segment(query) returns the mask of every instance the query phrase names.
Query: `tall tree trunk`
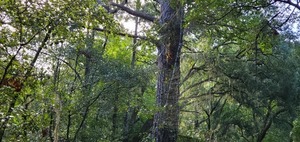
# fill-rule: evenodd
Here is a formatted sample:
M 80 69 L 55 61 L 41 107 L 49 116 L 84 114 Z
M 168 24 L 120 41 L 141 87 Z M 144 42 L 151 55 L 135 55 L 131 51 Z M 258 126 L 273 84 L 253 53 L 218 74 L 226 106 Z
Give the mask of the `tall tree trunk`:
M 125 115 L 124 127 L 124 131 L 123 136 L 124 137 L 123 142 L 128 142 L 130 138 L 129 134 L 134 122 L 137 115 L 138 111 L 137 107 L 131 107 L 130 105 L 130 101 L 128 101 L 128 106 L 129 108 Z M 136 58 L 137 50 L 136 52 L 137 42 L 138 27 L 139 23 L 139 17 L 135 17 L 135 26 L 134 35 L 135 37 L 133 38 L 132 51 L 131 64 L 131 68 L 134 69 L 135 67 Z M 138 11 L 140 10 L 140 0 L 137 0 L 135 6 L 136 7 L 135 10 Z M 142 91 L 141 95 L 143 95 L 144 92 Z
M 135 17 L 135 30 L 134 34 L 135 38 L 133 39 L 133 43 L 132 54 L 131 67 L 134 68 L 135 67 L 136 57 L 136 50 L 137 44 L 136 46 L 137 42 L 137 37 L 138 27 L 139 21 L 139 17 Z M 136 8 L 137 10 L 139 9 L 137 8 Z
M 178 102 L 179 94 L 180 72 L 180 55 L 182 43 L 182 24 L 183 14 L 182 7 L 179 1 L 171 0 L 160 0 L 159 2 L 161 6 L 161 12 L 160 23 L 161 27 L 160 34 L 160 46 L 158 46 L 158 65 L 159 71 L 157 83 L 157 87 L 156 102 L 158 106 L 162 109 L 155 114 L 154 127 L 154 136 L 156 142 L 172 142 L 176 141 L 178 132 L 179 114 L 179 109 Z

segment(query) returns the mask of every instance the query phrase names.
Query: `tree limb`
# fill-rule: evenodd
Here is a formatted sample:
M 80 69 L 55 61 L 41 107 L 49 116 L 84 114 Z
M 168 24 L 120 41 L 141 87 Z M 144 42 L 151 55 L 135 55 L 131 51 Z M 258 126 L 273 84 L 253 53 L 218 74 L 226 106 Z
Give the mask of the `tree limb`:
M 25 75 L 25 80 L 30 76 L 32 69 L 33 69 L 36 62 L 42 50 L 46 45 L 46 42 L 50 39 L 50 35 L 54 28 L 54 26 L 51 26 L 47 32 L 43 40 L 36 53 L 33 59 L 30 64 L 30 66 L 26 72 Z
M 160 46 L 161 44 L 158 40 L 151 38 L 143 36 L 128 34 L 129 33 L 116 32 L 105 29 L 100 28 L 96 27 L 93 27 L 95 28 L 91 28 L 96 31 L 103 32 L 111 33 L 121 36 L 129 37 L 134 38 L 138 38 L 144 40 L 146 40 L 156 45 L 156 46 Z
M 121 36 L 125 36 L 133 38 L 137 38 L 146 40 L 148 38 L 144 36 L 142 36 L 129 34 L 127 33 L 115 32 L 108 30 L 96 27 L 91 29 L 93 30 L 103 32 L 111 33 L 116 34 Z
M 300 4 L 298 3 L 294 3 L 290 0 L 275 0 L 275 2 L 280 2 L 293 6 L 298 9 L 300 10 Z
M 142 12 L 133 10 L 123 5 L 112 2 L 111 1 L 111 5 L 114 6 L 115 6 L 128 13 L 134 16 L 135 16 L 139 17 L 148 21 L 154 22 L 156 18 L 152 16 Z

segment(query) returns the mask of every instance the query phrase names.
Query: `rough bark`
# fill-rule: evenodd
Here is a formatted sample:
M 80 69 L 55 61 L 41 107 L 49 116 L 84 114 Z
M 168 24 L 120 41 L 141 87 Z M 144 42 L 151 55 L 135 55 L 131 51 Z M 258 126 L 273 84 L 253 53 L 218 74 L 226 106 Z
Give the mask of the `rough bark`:
M 160 40 L 161 44 L 158 47 L 158 64 L 159 72 L 157 82 L 157 88 L 156 101 L 157 105 L 161 110 L 155 114 L 154 123 L 154 136 L 156 142 L 172 142 L 176 141 L 178 132 L 179 110 L 178 102 L 179 94 L 180 72 L 180 59 L 179 59 L 182 41 L 182 22 L 183 14 L 180 2 L 176 1 L 168 0 L 160 0 L 159 2 L 161 6 L 161 16 L 159 21 L 161 26 L 160 31 Z

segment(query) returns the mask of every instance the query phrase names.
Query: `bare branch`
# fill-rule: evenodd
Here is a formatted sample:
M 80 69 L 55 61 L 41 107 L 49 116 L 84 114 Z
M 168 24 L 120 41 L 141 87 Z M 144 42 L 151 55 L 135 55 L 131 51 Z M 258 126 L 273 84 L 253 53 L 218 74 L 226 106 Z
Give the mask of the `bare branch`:
M 296 8 L 300 10 L 300 5 L 298 1 L 298 3 L 294 3 L 290 0 L 275 0 L 275 2 L 280 2 L 288 4 L 295 7 Z

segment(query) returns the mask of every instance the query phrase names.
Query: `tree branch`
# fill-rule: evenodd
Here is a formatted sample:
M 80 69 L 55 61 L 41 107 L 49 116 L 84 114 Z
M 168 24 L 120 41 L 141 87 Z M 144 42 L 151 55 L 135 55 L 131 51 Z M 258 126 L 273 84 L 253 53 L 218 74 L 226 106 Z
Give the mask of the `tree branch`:
M 105 29 L 100 28 L 96 27 L 95 28 L 91 28 L 96 31 L 103 32 L 111 33 L 121 36 L 129 37 L 133 38 L 137 38 L 148 41 L 156 45 L 156 46 L 160 46 L 161 44 L 158 40 L 151 38 L 143 36 L 128 34 L 129 33 L 116 32 Z
M 116 34 L 121 36 L 125 36 L 133 38 L 137 38 L 146 40 L 148 38 L 144 36 L 142 36 L 129 34 L 125 33 L 117 32 L 113 32 L 109 30 L 104 29 L 96 27 L 91 29 L 93 30 L 103 32 L 111 33 Z
M 275 2 L 280 2 L 288 4 L 295 7 L 296 8 L 300 10 L 300 4 L 298 3 L 294 3 L 290 0 L 275 0 Z
M 154 22 L 156 18 L 152 16 L 142 12 L 133 10 L 123 5 L 112 2 L 111 1 L 111 5 L 114 6 L 115 6 L 128 13 L 134 16 L 135 16 L 139 17 L 148 21 Z
M 46 45 L 46 42 L 50 39 L 50 35 L 54 28 L 54 26 L 51 26 L 47 32 L 41 44 L 37 50 L 37 51 L 33 59 L 30 64 L 30 67 L 28 69 L 25 74 L 25 80 L 30 76 L 32 69 L 33 69 L 36 62 L 42 50 Z

